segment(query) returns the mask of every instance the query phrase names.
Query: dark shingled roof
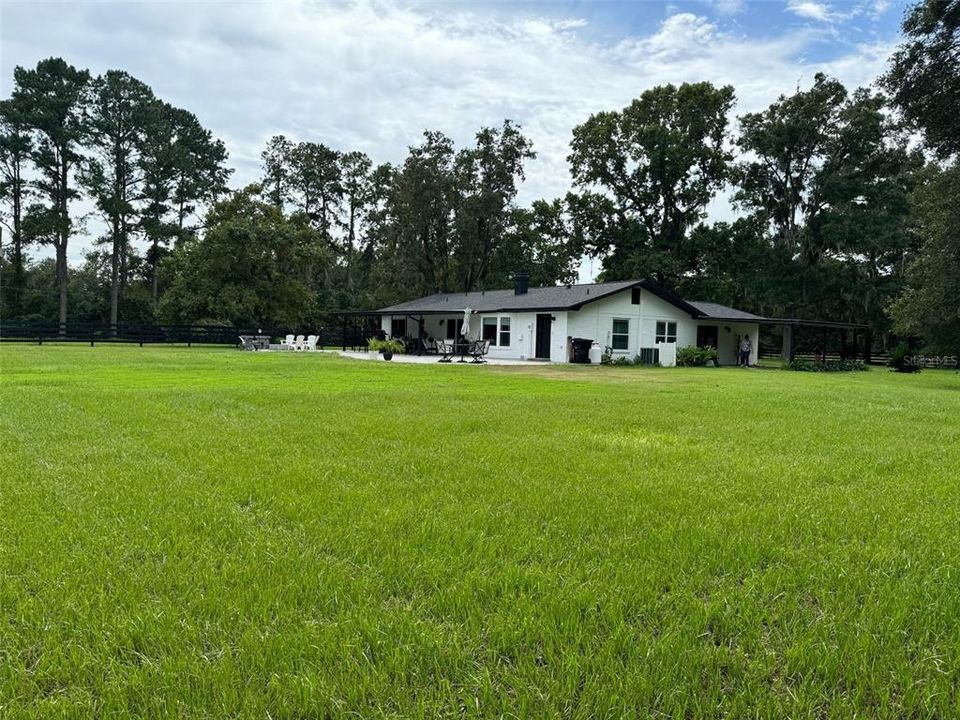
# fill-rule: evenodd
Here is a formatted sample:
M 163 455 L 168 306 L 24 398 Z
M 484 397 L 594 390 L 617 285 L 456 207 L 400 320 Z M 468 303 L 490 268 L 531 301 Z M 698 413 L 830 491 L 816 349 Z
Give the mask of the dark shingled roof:
M 641 287 L 695 317 L 707 317 L 731 320 L 761 320 L 757 316 L 713 303 L 689 302 L 650 279 L 576 285 L 530 288 L 527 293 L 518 295 L 512 289 L 470 292 L 466 293 L 440 293 L 382 308 L 376 312 L 383 315 L 457 313 L 469 308 L 479 313 L 523 311 L 576 310 L 589 303 L 634 287 Z
M 696 301 L 688 300 L 687 303 L 695 307 L 701 312 L 703 317 L 725 320 L 740 321 L 760 322 L 766 319 L 762 317 L 743 311 L 716 303 L 701 301 Z
M 383 308 L 379 312 L 385 314 L 408 313 L 441 313 L 460 312 L 468 307 L 477 312 L 575 309 L 587 303 L 636 285 L 637 280 L 607 283 L 530 288 L 526 294 L 516 295 L 513 289 L 468 292 L 464 293 L 440 293 Z

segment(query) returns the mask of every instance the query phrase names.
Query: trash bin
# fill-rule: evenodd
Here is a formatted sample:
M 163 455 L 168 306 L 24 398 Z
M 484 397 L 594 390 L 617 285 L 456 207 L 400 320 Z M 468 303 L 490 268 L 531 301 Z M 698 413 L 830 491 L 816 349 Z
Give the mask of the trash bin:
M 590 361 L 589 353 L 593 341 L 591 339 L 577 338 L 571 338 L 572 352 L 572 363 L 588 364 Z

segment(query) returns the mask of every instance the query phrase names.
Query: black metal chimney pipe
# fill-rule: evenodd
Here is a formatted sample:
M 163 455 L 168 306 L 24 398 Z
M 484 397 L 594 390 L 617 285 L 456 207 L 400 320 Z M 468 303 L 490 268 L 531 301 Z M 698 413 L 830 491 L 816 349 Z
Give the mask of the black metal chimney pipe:
M 528 289 L 529 275 L 527 272 L 518 271 L 513 274 L 515 295 L 520 295 L 527 294 Z

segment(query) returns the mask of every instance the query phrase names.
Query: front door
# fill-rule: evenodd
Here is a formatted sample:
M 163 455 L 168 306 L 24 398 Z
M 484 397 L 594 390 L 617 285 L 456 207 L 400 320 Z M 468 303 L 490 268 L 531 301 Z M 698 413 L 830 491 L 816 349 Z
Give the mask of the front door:
M 536 320 L 535 358 L 540 359 L 550 359 L 551 334 L 552 316 L 549 314 L 538 314 Z
M 697 329 L 697 346 L 700 348 L 711 347 L 717 350 L 718 346 L 718 326 L 709 326 L 699 325 Z

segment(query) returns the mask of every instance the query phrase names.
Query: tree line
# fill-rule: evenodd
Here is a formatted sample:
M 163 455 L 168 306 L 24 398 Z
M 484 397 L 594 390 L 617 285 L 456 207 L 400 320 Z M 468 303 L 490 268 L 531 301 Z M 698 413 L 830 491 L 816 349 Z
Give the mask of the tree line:
M 0 188 L 8 239 L 3 256 L 2 318 L 184 323 L 213 322 L 289 327 L 315 325 L 334 309 L 369 309 L 430 293 L 507 287 L 513 270 L 527 270 L 535 286 L 574 282 L 583 255 L 602 259 L 601 281 L 651 276 L 686 297 L 730 304 L 770 316 L 824 318 L 868 324 L 879 339 L 893 332 L 924 339 L 929 347 L 955 350 L 960 344 L 960 106 L 960 0 L 925 0 L 906 13 L 904 38 L 878 88 L 852 89 L 822 74 L 758 112 L 735 115 L 736 89 L 704 82 L 653 87 L 619 110 L 595 113 L 573 129 L 568 159 L 573 185 L 567 195 L 520 206 L 516 197 L 535 149 L 518 125 L 506 119 L 499 127 L 483 127 L 464 148 L 439 131 L 426 131 L 400 164 L 376 163 L 364 153 L 278 135 L 265 144 L 260 182 L 230 191 L 226 149 L 192 114 L 157 99 L 148 86 L 121 70 L 94 77 L 56 57 L 14 72 L 14 92 L 0 104 Z M 83 196 L 106 228 L 80 267 L 67 268 L 67 246 L 85 225 L 71 210 Z M 706 223 L 708 205 L 724 192 L 732 199 L 736 220 Z M 25 249 L 40 243 L 55 246 L 55 261 L 30 261 Z

